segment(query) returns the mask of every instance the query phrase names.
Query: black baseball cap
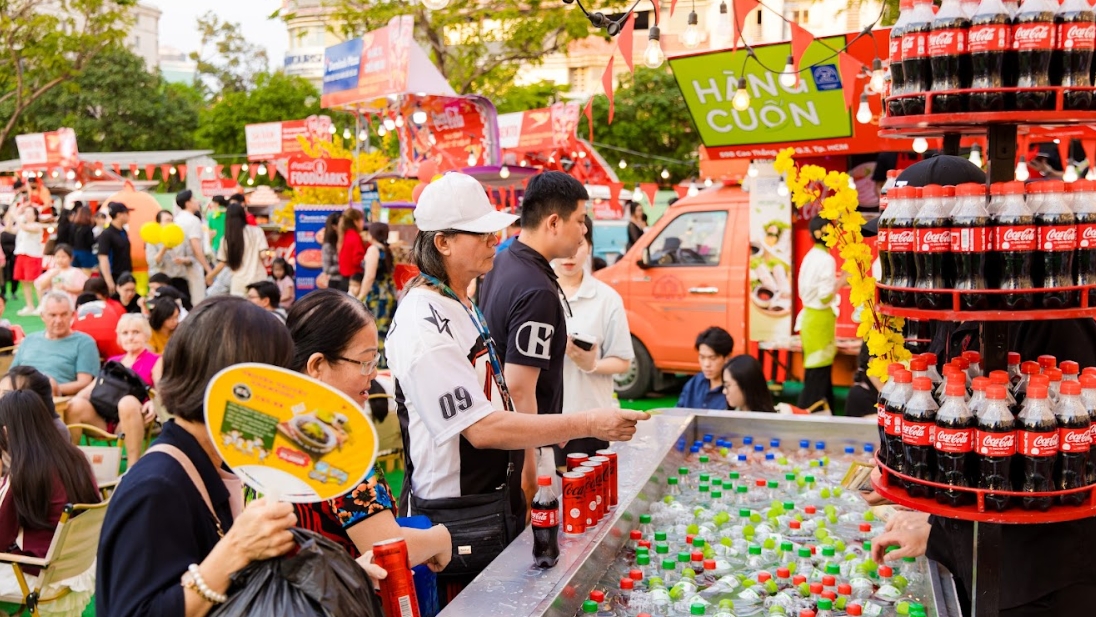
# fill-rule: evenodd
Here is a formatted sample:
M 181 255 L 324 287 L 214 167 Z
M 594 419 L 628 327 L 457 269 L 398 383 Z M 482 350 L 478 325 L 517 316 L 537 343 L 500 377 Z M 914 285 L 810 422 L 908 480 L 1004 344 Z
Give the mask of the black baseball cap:
M 113 217 L 123 213 L 127 213 L 134 210 L 119 202 L 111 202 L 107 204 L 108 211 L 111 217 Z
M 964 157 L 949 155 L 938 155 L 931 158 L 915 163 L 901 172 L 896 179 L 896 187 L 902 186 L 923 187 L 929 185 L 956 186 L 966 183 L 986 184 L 986 173 Z M 861 230 L 862 235 L 870 237 L 878 233 L 878 216 L 864 225 Z

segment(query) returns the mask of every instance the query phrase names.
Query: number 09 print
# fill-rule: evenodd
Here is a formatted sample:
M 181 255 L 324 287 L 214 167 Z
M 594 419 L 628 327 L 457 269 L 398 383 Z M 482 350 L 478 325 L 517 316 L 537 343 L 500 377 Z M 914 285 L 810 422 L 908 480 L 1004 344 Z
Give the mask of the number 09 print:
M 227 368 L 216 375 L 207 387 L 205 399 L 206 423 L 213 445 L 229 467 L 248 485 L 260 493 L 293 503 L 308 503 L 335 498 L 351 491 L 367 477 L 375 461 L 378 439 L 372 422 L 352 399 L 315 379 L 282 368 L 258 364 L 241 364 Z M 461 404 L 454 398 L 454 410 Z

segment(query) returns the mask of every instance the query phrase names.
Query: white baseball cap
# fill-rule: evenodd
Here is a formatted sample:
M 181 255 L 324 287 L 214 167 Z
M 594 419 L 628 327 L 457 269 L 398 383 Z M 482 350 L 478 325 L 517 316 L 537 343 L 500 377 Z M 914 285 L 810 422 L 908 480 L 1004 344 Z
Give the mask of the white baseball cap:
M 475 233 L 488 233 L 501 231 L 518 219 L 517 215 L 497 211 L 490 202 L 483 186 L 471 176 L 459 173 L 448 173 L 431 183 L 422 191 L 414 211 L 415 225 L 422 231 L 440 231 L 450 229 Z

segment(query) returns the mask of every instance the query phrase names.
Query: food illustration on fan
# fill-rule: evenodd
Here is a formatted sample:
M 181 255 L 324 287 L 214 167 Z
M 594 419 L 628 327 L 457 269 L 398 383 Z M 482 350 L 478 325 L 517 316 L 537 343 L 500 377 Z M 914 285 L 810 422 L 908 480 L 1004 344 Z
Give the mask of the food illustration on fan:
M 314 458 L 319 458 L 341 446 L 349 439 L 345 426 L 346 418 L 340 414 L 320 410 L 310 413 L 302 413 L 285 422 L 278 424 L 278 432 Z

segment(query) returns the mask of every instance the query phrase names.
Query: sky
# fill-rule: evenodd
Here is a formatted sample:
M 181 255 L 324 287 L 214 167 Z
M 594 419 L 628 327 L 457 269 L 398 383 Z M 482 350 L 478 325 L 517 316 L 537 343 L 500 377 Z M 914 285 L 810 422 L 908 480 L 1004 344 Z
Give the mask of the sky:
M 161 46 L 173 47 L 185 52 L 196 51 L 200 44 L 200 36 L 196 28 L 197 18 L 208 11 L 213 11 L 221 20 L 240 24 L 244 36 L 250 41 L 265 48 L 272 68 L 282 67 L 288 43 L 287 32 L 282 20 L 271 20 L 267 17 L 281 6 L 281 0 L 142 0 L 143 4 L 154 6 L 162 11 L 159 30 L 159 41 Z

